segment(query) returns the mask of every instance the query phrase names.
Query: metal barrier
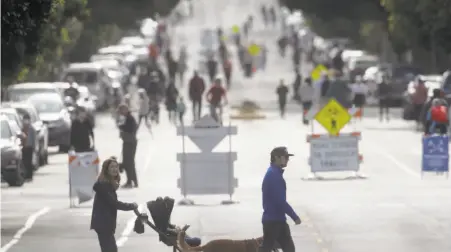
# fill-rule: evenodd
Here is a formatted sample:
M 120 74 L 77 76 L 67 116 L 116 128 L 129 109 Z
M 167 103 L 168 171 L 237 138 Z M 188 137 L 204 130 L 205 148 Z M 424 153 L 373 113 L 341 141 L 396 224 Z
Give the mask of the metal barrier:
M 424 172 L 435 172 L 438 174 L 446 174 L 447 179 L 449 176 L 449 136 L 445 135 L 433 135 L 431 136 L 424 136 L 422 140 L 422 146 L 423 144 L 422 153 L 422 165 L 421 176 L 423 177 Z
M 232 151 L 232 135 L 237 135 L 237 127 L 230 125 L 226 127 L 222 126 L 218 123 L 210 116 L 206 115 L 196 122 L 193 126 L 187 127 L 181 126 L 177 127 L 177 135 L 182 137 L 182 144 L 183 152 L 177 154 L 177 161 L 180 162 L 181 176 L 177 182 L 178 185 L 184 198 L 179 204 L 186 205 L 193 205 L 194 201 L 187 198 L 187 195 L 211 195 L 226 194 L 230 196 L 230 200 L 222 201 L 222 204 L 233 204 L 232 197 L 234 189 L 238 187 L 238 181 L 234 176 L 234 163 L 237 159 L 237 153 Z M 229 152 L 212 152 L 213 148 L 219 144 L 227 135 L 229 138 Z M 202 151 L 199 153 L 187 153 L 185 147 L 185 136 L 189 138 Z
M 351 120 L 355 113 L 352 114 L 334 99 L 330 99 L 327 104 L 321 108 L 315 107 L 306 112 L 306 118 L 310 121 L 311 133 L 307 137 L 307 142 L 310 143 L 310 156 L 308 161 L 313 178 L 318 179 L 317 172 L 339 172 L 348 171 L 353 172 L 353 177 L 360 178 L 365 178 L 360 172 L 360 164 L 363 160 L 363 156 L 359 152 L 359 142 L 361 139 L 361 133 L 357 131 L 346 133 L 339 133 Z M 315 134 L 314 122 L 312 119 L 321 124 L 328 134 Z
M 81 153 L 69 152 L 69 160 L 68 164 L 69 168 L 69 192 L 70 208 L 75 207 L 77 204 L 74 203 L 74 198 L 78 198 L 78 204 L 91 200 L 94 196 L 93 186 L 97 179 L 99 171 L 99 159 L 97 151 L 91 152 L 83 152 Z

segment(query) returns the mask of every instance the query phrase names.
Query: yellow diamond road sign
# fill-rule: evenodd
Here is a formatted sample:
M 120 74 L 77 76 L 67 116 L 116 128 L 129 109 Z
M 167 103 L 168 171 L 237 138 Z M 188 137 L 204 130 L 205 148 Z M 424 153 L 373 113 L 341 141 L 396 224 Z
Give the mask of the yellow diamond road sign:
M 325 65 L 319 64 L 312 70 L 311 75 L 311 79 L 314 81 L 316 81 L 320 79 L 323 72 L 327 73 L 328 70 L 329 69 L 324 66 Z
M 338 102 L 334 99 L 332 99 L 315 115 L 315 120 L 320 124 L 332 135 L 337 135 L 344 126 L 350 121 L 352 117 L 344 107 Z

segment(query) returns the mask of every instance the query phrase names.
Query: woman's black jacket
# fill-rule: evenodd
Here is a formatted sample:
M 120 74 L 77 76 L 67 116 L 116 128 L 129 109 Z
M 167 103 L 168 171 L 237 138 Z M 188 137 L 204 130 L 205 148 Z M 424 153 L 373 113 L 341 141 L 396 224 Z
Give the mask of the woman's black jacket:
M 117 210 L 129 211 L 134 210 L 135 206 L 134 204 L 125 203 L 117 200 L 117 196 L 116 191 L 112 184 L 107 182 L 101 182 L 97 181 L 93 187 L 94 191 L 96 192 L 93 205 L 91 222 L 91 226 L 90 228 L 95 230 L 98 232 L 103 232 L 114 233 L 116 228 Z

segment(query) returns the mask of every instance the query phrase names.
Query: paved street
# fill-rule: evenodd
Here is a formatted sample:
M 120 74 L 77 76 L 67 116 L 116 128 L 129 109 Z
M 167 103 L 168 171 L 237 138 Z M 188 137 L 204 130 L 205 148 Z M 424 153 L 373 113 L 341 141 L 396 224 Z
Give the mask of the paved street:
M 261 181 L 269 162 L 269 152 L 274 146 L 284 145 L 295 154 L 285 172 L 289 201 L 304 222 L 297 227 L 289 220 L 297 251 L 320 252 L 426 252 L 450 252 L 451 246 L 451 181 L 434 174 L 427 174 L 421 180 L 421 135 L 412 130 L 412 125 L 395 118 L 388 123 L 381 123 L 373 116 L 377 114 L 373 108 L 363 120 L 345 128 L 342 132 L 361 131 L 360 152 L 365 156 L 361 169 L 367 179 L 348 179 L 349 173 L 325 174 L 323 180 L 309 180 L 309 167 L 307 163 L 309 147 L 305 140 L 311 129 L 301 124 L 300 113 L 290 112 L 285 119 L 280 119 L 274 109 L 265 109 L 267 119 L 258 121 L 232 121 L 238 128 L 238 135 L 232 138 L 233 150 L 239 153 L 235 167 L 235 176 L 239 181 L 239 186 L 233 198 L 240 203 L 231 205 L 219 205 L 227 196 L 191 196 L 197 206 L 175 206 L 171 221 L 178 225 L 191 224 L 188 234 L 202 238 L 203 243 L 218 238 L 244 239 L 261 236 Z M 2 185 L 1 200 L 1 251 L 18 252 L 46 252 L 50 251 L 73 252 L 92 252 L 100 250 L 95 232 L 89 230 L 92 203 L 88 202 L 77 208 L 69 209 L 68 190 L 67 155 L 52 154 L 49 165 L 40 169 L 37 173 L 34 181 L 21 188 L 12 188 Z M 252 80 L 244 79 L 235 67 L 235 82 L 229 95 L 232 103 L 238 103 L 244 99 L 252 98 L 264 107 L 270 108 L 275 102 L 275 89 L 280 78 L 292 80 L 291 61 L 279 59 L 275 50 L 277 29 L 263 30 L 258 12 L 260 3 L 275 4 L 274 0 L 227 1 L 195 0 L 194 12 L 196 16 L 176 29 L 175 45 L 188 44 L 191 56 L 190 65 L 197 64 L 196 54 L 200 27 L 214 28 L 220 24 L 225 29 L 235 24 L 241 24 L 250 12 L 254 15 L 256 30 L 252 36 L 257 40 L 264 41 L 269 49 L 267 72 L 259 72 Z M 169 196 L 179 200 L 183 198 L 176 184 L 181 172 L 175 154 L 182 149 L 180 137 L 176 136 L 175 126 L 169 124 L 163 112 L 162 123 L 153 129 L 153 138 L 143 126 L 138 133 L 139 142 L 136 157 L 140 189 L 118 190 L 119 199 L 142 204 L 159 196 Z M 120 251 L 171 251 L 168 247 L 158 241 L 158 235 L 149 228 L 141 236 L 132 232 L 134 217 L 132 212 L 119 212 L 116 236 Z M 120 156 L 121 144 L 117 130 L 110 115 L 99 115 L 96 131 L 96 146 L 103 158 L 113 155 Z M 227 139 L 215 149 L 226 151 Z M 187 151 L 196 151 L 194 145 L 188 142 Z M 315 132 L 325 132 L 315 124 Z M 6 251 L 4 246 L 8 243 L 13 245 Z

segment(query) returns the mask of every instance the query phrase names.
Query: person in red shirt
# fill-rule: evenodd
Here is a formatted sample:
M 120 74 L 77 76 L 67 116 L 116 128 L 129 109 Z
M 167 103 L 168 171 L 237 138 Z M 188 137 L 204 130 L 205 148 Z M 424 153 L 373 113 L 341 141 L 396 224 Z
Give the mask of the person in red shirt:
M 227 104 L 227 100 L 226 91 L 222 86 L 222 79 L 217 77 L 214 82 L 212 86 L 208 91 L 206 95 L 207 101 L 209 102 L 210 106 L 210 113 L 212 117 L 218 121 L 222 122 L 222 111 L 223 113 L 222 104 L 223 106 L 222 101 L 224 98 L 224 105 Z M 219 119 L 218 116 L 217 111 L 219 108 Z

